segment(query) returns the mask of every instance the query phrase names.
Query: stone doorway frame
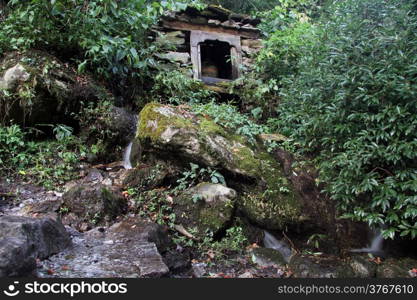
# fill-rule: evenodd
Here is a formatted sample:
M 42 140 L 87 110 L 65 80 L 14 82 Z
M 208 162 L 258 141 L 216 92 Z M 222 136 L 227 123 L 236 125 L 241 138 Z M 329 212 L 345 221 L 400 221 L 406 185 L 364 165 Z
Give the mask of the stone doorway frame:
M 231 80 L 218 78 L 212 78 L 210 77 L 206 78 L 202 76 L 201 48 L 200 45 L 205 42 L 209 40 L 219 41 L 222 42 L 226 42 L 230 45 L 231 49 L 232 80 L 239 78 L 240 74 L 240 66 L 242 62 L 242 53 L 241 40 L 240 36 L 233 35 L 221 33 L 211 33 L 203 31 L 196 30 L 192 30 L 190 37 L 190 44 L 191 52 L 190 54 L 193 66 L 194 79 L 199 80 L 208 83 L 214 83 L 225 81 L 231 81 Z

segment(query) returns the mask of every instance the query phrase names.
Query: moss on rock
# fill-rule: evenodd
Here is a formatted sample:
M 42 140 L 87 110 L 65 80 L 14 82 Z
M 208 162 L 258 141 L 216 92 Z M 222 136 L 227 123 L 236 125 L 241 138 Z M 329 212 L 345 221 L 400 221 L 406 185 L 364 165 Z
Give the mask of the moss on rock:
M 188 190 L 178 197 L 175 201 L 174 211 L 176 215 L 176 221 L 186 227 L 196 229 L 196 235 L 199 237 L 203 236 L 208 231 L 215 233 L 219 232 L 222 229 L 231 221 L 234 208 L 234 201 L 236 196 L 236 192 L 219 184 L 202 183 Z
M 77 74 L 72 67 L 59 61 L 57 58 L 42 51 L 31 50 L 24 52 L 15 52 L 7 53 L 0 62 L 0 112 L 3 116 L 1 122 L 8 123 L 13 120 L 14 123 L 23 124 L 26 126 L 33 126 L 37 124 L 58 124 L 74 122 L 73 114 L 79 111 L 81 101 L 96 101 L 105 97 L 109 97 L 105 89 L 96 84 L 90 79 L 86 77 L 80 80 Z M 6 78 L 13 70 L 18 77 L 14 76 Z
M 132 154 L 134 165 L 145 163 L 144 158 L 149 154 L 160 157 L 161 159 L 179 161 L 187 165 L 191 162 L 217 169 L 231 177 L 231 180 L 245 182 L 239 185 L 239 197 L 238 206 L 251 221 L 271 229 L 281 229 L 286 225 L 300 220 L 300 204 L 298 196 L 283 173 L 281 165 L 264 149 L 260 146 L 252 146 L 245 137 L 240 136 L 217 124 L 207 116 L 193 113 L 182 107 L 177 107 L 155 103 L 150 103 L 144 107 L 139 116 L 139 122 Z

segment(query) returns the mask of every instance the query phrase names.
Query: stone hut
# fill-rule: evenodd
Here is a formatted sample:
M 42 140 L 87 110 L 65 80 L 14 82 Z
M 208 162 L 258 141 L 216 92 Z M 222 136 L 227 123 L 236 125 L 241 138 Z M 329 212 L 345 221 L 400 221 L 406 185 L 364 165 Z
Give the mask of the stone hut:
M 218 6 L 211 5 L 202 11 L 191 7 L 179 12 L 170 12 L 163 16 L 154 31 L 156 41 L 163 44 L 169 44 L 169 50 L 157 56 L 178 68 L 188 69 L 193 78 L 201 81 L 210 86 L 222 85 L 221 83 L 235 80 L 252 67 L 252 56 L 262 48 L 261 32 L 255 27 L 260 23 L 260 19 L 253 19 L 246 15 L 236 14 Z

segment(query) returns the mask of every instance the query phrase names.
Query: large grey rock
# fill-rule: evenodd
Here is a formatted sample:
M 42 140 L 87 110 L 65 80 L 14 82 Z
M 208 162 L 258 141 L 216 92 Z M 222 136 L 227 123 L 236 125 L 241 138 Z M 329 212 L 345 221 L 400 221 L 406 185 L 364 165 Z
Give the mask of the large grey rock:
M 134 216 L 131 216 L 120 222 L 115 224 L 106 230 L 105 228 L 94 229 L 81 235 L 75 239 L 73 248 L 52 257 L 45 263 L 44 270 L 53 269 L 58 271 L 52 276 L 64 277 L 86 277 L 107 278 L 111 277 L 132 278 L 144 277 L 149 278 L 162 277 L 170 272 L 161 255 L 167 247 L 171 245 L 171 241 L 168 236 L 166 228 L 156 224 L 147 222 Z M 50 277 L 51 275 L 46 272 L 41 272 L 40 275 L 46 277 Z M 64 265 L 66 270 L 62 270 Z
M 63 225 L 58 221 L 47 218 L 38 219 L 14 216 L 2 216 L 0 219 L 0 277 L 11 276 L 25 276 L 31 273 L 36 268 L 36 258 L 44 259 L 63 250 L 71 244 L 71 240 Z
M 88 185 L 78 185 L 73 187 L 62 196 L 63 203 L 60 211 L 64 214 L 63 219 L 64 224 L 73 226 L 79 230 L 84 231 L 95 226 L 109 222 L 113 220 L 124 212 L 127 206 L 126 199 L 122 196 L 121 191 L 101 184 L 97 184 L 92 186 Z

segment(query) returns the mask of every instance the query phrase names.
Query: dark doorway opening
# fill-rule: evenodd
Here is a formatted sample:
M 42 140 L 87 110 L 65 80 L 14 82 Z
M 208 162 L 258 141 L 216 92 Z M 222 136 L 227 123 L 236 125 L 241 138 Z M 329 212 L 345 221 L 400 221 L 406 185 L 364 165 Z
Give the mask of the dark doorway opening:
M 233 79 L 232 65 L 231 58 L 231 47 L 229 43 L 225 42 L 218 41 L 212 40 L 207 40 L 200 44 L 201 58 L 201 77 L 217 78 L 231 80 Z

